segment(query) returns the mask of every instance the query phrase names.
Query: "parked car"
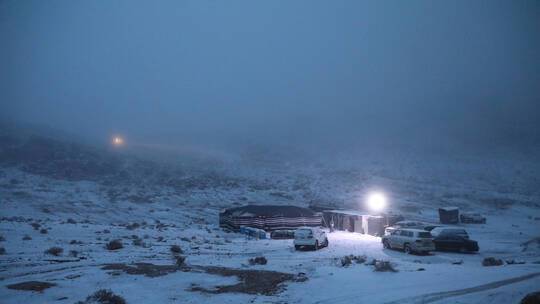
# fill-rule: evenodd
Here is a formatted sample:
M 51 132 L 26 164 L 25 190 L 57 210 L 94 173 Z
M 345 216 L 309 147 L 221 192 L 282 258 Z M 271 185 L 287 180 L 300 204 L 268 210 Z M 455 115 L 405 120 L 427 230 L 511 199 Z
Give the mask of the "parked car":
M 323 247 L 327 247 L 329 243 L 327 236 L 325 231 L 319 228 L 311 227 L 302 227 L 295 230 L 294 235 L 294 245 L 296 250 L 307 247 L 317 250 Z
M 432 231 L 434 228 L 441 227 L 441 225 L 425 225 L 423 229 L 427 231 Z
M 389 235 L 385 235 L 382 239 L 383 246 L 387 249 L 403 249 L 405 253 L 409 254 L 412 253 L 427 253 L 436 249 L 435 248 L 431 233 L 427 231 L 419 229 L 398 228 L 392 231 Z
M 469 236 L 466 230 L 461 228 L 455 227 L 436 227 L 431 232 L 432 236 L 433 234 L 436 250 L 441 251 L 449 251 L 474 252 L 480 250 L 477 242 L 469 239 Z
M 422 222 L 418 221 L 401 221 L 397 222 L 393 225 L 385 228 L 385 235 L 389 234 L 393 231 L 399 228 L 404 228 L 419 229 L 423 229 L 426 224 Z
M 463 213 L 461 214 L 460 215 L 460 220 L 462 223 L 466 223 L 485 224 L 486 222 L 486 217 L 478 213 Z
M 479 249 L 478 242 L 474 241 L 459 235 L 454 235 L 448 234 L 446 235 L 441 235 L 433 239 L 434 244 L 437 251 L 449 251 L 470 252 L 477 252 Z
M 438 237 L 442 235 L 457 235 L 467 239 L 469 238 L 469 236 L 466 230 L 462 228 L 457 227 L 453 227 L 442 226 L 438 227 L 435 227 L 435 228 L 431 230 L 431 233 L 434 238 Z
M 294 230 L 274 230 L 276 231 L 272 231 L 270 235 L 271 239 L 294 239 Z

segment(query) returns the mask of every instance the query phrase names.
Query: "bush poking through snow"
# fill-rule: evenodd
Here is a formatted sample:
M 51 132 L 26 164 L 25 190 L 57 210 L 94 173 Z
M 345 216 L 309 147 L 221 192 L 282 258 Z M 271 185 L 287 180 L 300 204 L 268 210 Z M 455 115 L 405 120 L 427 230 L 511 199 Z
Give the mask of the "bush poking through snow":
M 69 224 L 77 224 L 77 223 L 74 219 L 70 218 L 67 220 L 68 225 Z
M 122 244 L 121 240 L 117 239 L 115 240 L 113 240 L 107 243 L 105 247 L 108 250 L 118 250 L 123 248 L 123 244 Z
M 70 250 L 69 255 L 72 257 L 76 257 L 74 258 L 78 257 L 79 253 L 77 250 Z
M 249 264 L 252 265 L 266 265 L 267 263 L 267 259 L 263 256 L 259 256 L 261 257 L 257 257 L 249 259 Z
M 48 232 L 48 230 L 46 229 L 41 229 L 40 232 L 42 234 L 47 234 Z
M 78 244 L 83 244 L 83 242 L 82 241 L 72 240 L 71 240 L 69 244 L 73 244 L 71 245 Z
M 29 235 L 26 235 L 21 239 L 26 241 L 27 240 L 32 240 L 32 239 Z
M 510 260 L 505 260 L 506 264 L 510 265 L 517 264 L 525 264 L 525 261 L 517 261 L 513 259 L 508 259 Z
M 135 223 L 129 224 L 125 227 L 127 228 L 125 229 L 132 230 L 136 229 L 140 227 L 140 224 L 135 222 Z
M 397 271 L 392 265 L 389 261 L 385 261 L 375 260 L 374 267 L 374 271 L 379 272 L 397 272 Z
M 145 244 L 143 240 L 139 238 L 134 238 L 136 239 L 133 239 L 132 243 L 134 246 L 138 246 L 143 247 L 145 246 Z
M 0 235 L 0 242 L 2 242 L 6 240 L 4 237 L 5 236 Z
M 127 303 L 124 298 L 115 294 L 110 290 L 101 289 L 101 290 L 96 291 L 95 293 L 90 296 L 88 296 L 84 302 L 78 302 L 75 304 L 89 304 L 93 303 L 106 304 L 125 304 Z
M 55 256 L 60 256 L 63 252 L 63 248 L 59 247 L 52 247 L 48 249 L 43 253 Z
M 351 255 L 346 256 L 342 257 L 340 261 L 342 267 L 346 267 L 349 266 L 354 262 L 358 264 L 362 264 L 366 262 L 367 258 L 367 257 L 362 255 L 356 256 L 351 254 Z
M 486 257 L 488 258 L 484 258 L 483 262 L 482 260 L 482 265 L 485 266 L 498 266 L 503 265 L 503 261 L 501 259 L 497 259 L 493 257 Z
M 176 255 L 177 254 L 182 254 L 183 252 L 183 251 L 179 245 L 171 245 L 170 250 L 172 253 Z
M 37 230 L 42 226 L 38 223 L 32 223 L 31 225 L 35 231 L 36 230 Z
M 1 247 L 0 248 L 0 255 L 2 255 L 6 254 L 6 252 L 5 248 Z
M 179 266 L 184 266 L 185 264 L 186 257 L 184 256 L 183 256 L 177 255 L 179 256 L 175 256 L 176 261 L 176 265 Z
M 352 263 L 352 259 L 350 255 L 346 256 L 345 256 L 341 258 L 341 266 L 343 267 L 347 267 L 351 265 Z

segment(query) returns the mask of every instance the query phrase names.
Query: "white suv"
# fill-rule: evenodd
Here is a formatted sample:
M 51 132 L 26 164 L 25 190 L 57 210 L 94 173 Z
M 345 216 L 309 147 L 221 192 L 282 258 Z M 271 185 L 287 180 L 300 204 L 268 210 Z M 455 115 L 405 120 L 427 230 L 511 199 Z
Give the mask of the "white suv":
M 316 250 L 320 248 L 328 246 L 328 240 L 325 231 L 319 228 L 311 227 L 302 227 L 295 230 L 294 235 L 294 245 L 296 250 L 306 247 L 312 248 Z
M 431 233 L 428 231 L 417 229 L 401 229 L 399 228 L 392 231 L 390 235 L 386 235 L 382 238 L 383 248 L 392 249 L 396 248 L 403 249 L 407 254 L 415 252 L 420 253 L 426 253 L 430 251 L 434 251 L 435 247 Z

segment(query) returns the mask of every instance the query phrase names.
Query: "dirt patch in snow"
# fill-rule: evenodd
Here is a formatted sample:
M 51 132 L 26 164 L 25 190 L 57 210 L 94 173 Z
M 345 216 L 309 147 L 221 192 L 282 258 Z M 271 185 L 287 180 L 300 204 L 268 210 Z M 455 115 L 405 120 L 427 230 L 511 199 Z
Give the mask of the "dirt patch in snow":
M 272 295 L 280 292 L 284 289 L 282 283 L 295 280 L 296 276 L 292 274 L 273 271 L 237 269 L 221 267 L 207 266 L 199 266 L 197 268 L 209 274 L 225 276 L 235 276 L 239 278 L 239 283 L 231 285 L 225 285 L 217 286 L 213 289 L 204 288 L 199 286 L 194 286 L 189 290 L 211 293 L 226 293 L 230 292 L 237 293 Z
M 128 274 L 135 275 L 144 275 L 148 277 L 157 277 L 166 275 L 180 270 L 180 267 L 173 265 L 156 265 L 149 263 L 143 263 L 125 264 L 118 263 L 114 264 L 107 264 L 101 268 L 104 270 L 122 271 Z
M 34 291 L 41 292 L 46 289 L 57 285 L 54 283 L 35 281 L 25 281 L 27 282 L 23 282 L 9 285 L 5 286 L 9 289 L 19 290 L 30 291 Z
M 127 264 L 117 263 L 115 264 L 106 264 L 100 269 L 107 270 L 111 270 L 110 274 L 114 275 L 122 272 L 133 275 L 143 275 L 149 277 L 157 277 L 166 275 L 177 271 L 192 272 L 201 272 L 213 275 L 217 275 L 229 277 L 234 276 L 238 277 L 239 281 L 237 284 L 229 285 L 220 285 L 213 288 L 206 288 L 195 285 L 190 288 L 190 291 L 196 291 L 215 294 L 220 293 L 237 292 L 241 293 L 271 295 L 281 292 L 283 289 L 283 283 L 287 281 L 305 281 L 305 278 L 300 278 L 293 274 L 272 271 L 240 269 L 212 266 L 202 266 L 194 265 L 188 266 L 166 265 L 156 265 L 149 263 L 141 263 Z

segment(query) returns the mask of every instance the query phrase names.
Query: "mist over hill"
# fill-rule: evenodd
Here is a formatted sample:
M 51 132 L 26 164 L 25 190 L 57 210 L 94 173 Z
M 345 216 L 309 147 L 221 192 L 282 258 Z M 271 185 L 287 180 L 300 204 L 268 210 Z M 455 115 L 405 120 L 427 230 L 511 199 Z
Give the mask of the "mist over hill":
M 540 286 L 540 0 L 445 1 L 321 1 L 181 0 L 140 1 L 0 0 L 0 298 L 2 303 L 203 303 L 207 304 L 268 303 L 486 303 L 499 304 L 516 303 Z

